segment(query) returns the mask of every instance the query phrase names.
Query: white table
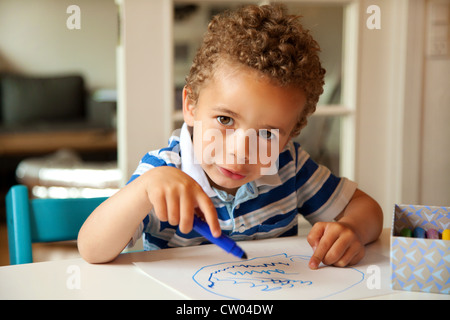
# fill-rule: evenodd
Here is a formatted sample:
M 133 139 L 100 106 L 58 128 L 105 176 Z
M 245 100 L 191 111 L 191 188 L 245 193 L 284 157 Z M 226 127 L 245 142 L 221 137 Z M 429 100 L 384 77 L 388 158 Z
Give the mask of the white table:
M 186 299 L 181 295 L 148 276 L 131 262 L 136 261 L 143 261 L 149 252 L 134 252 L 120 255 L 115 261 L 107 264 L 91 265 L 80 259 L 64 260 L 0 267 L 0 299 L 160 299 L 164 300 L 177 299 Z M 449 295 L 391 290 L 389 294 L 375 296 L 370 299 L 438 299 L 443 300 L 450 299 Z M 385 228 L 379 240 L 368 246 L 367 250 L 373 250 L 382 255 L 389 261 L 390 230 Z M 387 276 L 382 281 L 390 281 Z

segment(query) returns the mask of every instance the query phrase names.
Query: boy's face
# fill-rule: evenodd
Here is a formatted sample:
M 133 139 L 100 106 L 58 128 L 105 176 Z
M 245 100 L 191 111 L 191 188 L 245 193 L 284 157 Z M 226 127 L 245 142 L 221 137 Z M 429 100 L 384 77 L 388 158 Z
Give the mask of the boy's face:
M 269 167 L 274 166 L 279 154 L 290 139 L 290 135 L 304 106 L 306 99 L 304 95 L 300 90 L 292 88 L 284 88 L 276 86 L 250 68 L 243 66 L 231 66 L 225 63 L 216 70 L 214 78 L 201 88 L 196 106 L 188 99 L 185 88 L 183 95 L 183 106 L 184 120 L 189 126 L 194 127 L 193 136 L 193 142 L 195 155 L 209 179 L 212 186 L 232 194 L 236 192 L 239 187 L 262 176 L 266 172 L 276 173 Z

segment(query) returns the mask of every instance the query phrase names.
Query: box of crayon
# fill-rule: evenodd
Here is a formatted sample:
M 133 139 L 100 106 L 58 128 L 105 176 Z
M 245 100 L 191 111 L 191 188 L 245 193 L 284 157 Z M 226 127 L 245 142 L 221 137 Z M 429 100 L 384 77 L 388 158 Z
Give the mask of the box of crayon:
M 450 240 L 447 240 L 450 227 L 450 207 L 417 206 L 411 205 L 395 205 L 393 219 L 393 226 L 391 236 L 391 249 L 390 253 L 391 273 L 391 288 L 399 290 L 417 291 L 450 294 Z

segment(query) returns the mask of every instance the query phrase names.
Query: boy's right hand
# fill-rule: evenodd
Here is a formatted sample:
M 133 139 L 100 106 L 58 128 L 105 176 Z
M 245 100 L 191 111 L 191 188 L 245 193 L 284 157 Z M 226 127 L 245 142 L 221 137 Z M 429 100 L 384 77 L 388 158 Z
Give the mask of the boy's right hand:
M 201 211 L 210 228 L 211 232 L 214 237 L 218 237 L 222 234 L 218 219 L 216 210 L 211 200 L 196 181 L 179 169 L 167 166 L 162 166 L 150 170 L 144 174 L 146 177 L 146 188 L 148 197 L 158 218 L 164 222 L 168 221 L 172 225 L 179 225 L 180 231 L 186 234 L 192 230 L 194 212 Z

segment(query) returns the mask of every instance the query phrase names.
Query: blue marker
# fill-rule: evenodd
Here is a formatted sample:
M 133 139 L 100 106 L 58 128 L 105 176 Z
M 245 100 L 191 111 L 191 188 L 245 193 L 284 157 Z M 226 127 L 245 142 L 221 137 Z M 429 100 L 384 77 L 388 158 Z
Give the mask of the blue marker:
M 235 241 L 223 234 L 220 237 L 216 238 L 211 234 L 209 226 L 206 222 L 203 221 L 194 214 L 194 220 L 193 229 L 212 243 L 216 244 L 227 252 L 232 254 L 239 258 L 243 259 L 247 259 L 246 253 L 237 245 Z

